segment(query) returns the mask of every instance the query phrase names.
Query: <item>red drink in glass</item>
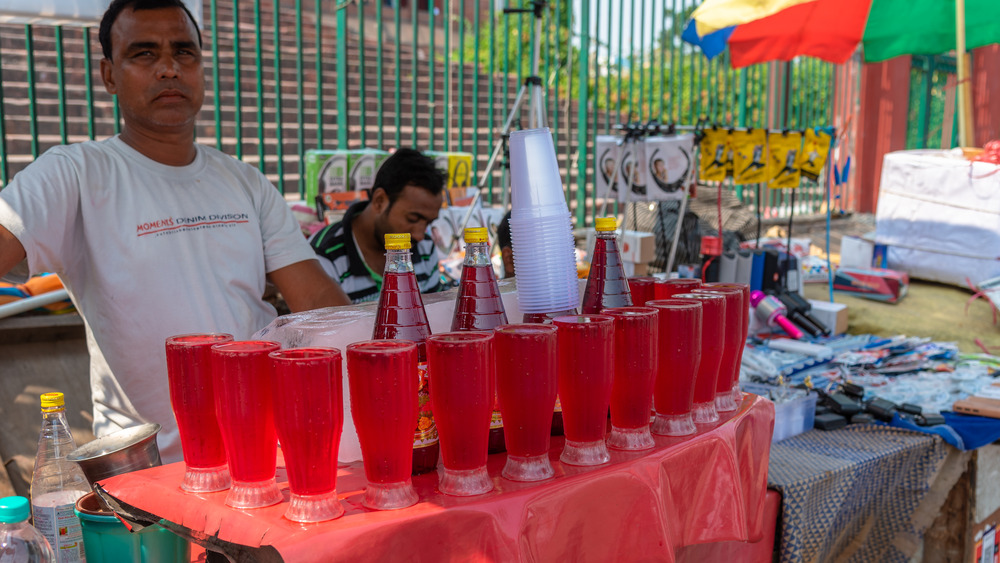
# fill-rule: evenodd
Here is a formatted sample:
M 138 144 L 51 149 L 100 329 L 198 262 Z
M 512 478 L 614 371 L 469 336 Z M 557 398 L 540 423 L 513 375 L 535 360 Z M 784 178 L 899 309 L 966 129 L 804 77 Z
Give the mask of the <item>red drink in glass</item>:
M 229 488 L 231 481 L 226 459 L 226 454 L 217 418 L 213 377 L 211 345 L 233 341 L 232 335 L 219 333 L 179 335 L 167 338 L 165 344 L 171 404 L 179 430 L 186 468 L 181 488 L 189 492 L 213 492 Z
M 724 350 L 725 338 L 725 296 L 718 294 L 685 293 L 676 295 L 674 299 L 697 300 L 702 301 L 702 358 L 695 384 L 693 412 L 694 422 L 704 424 L 716 422 L 720 419 L 715 408 L 715 391 L 718 378 L 722 376 L 720 372 Z
M 704 285 L 707 287 L 716 287 L 737 288 L 741 290 L 743 294 L 743 306 L 741 324 L 742 334 L 738 348 L 738 356 L 736 362 L 737 368 L 733 376 L 733 380 L 731 383 L 731 392 L 734 402 L 738 407 L 741 403 L 743 398 L 743 394 L 739 386 L 740 369 L 747 339 L 751 312 L 750 303 L 750 288 L 749 284 L 734 283 L 712 283 Z
M 225 501 L 227 505 L 237 508 L 256 508 L 276 504 L 283 499 L 275 481 L 277 439 L 275 430 L 272 391 L 273 370 L 268 354 L 281 348 L 278 343 L 265 341 L 242 341 L 212 345 L 217 415 L 226 451 L 233 483 Z
M 641 450 L 653 448 L 655 444 L 650 433 L 650 414 L 657 367 L 657 309 L 645 307 L 606 308 L 604 314 L 614 317 L 615 365 L 610 407 L 612 428 L 608 441 L 608 447 L 623 450 Z
M 617 243 L 616 233 L 617 221 L 615 217 L 605 217 L 596 219 L 596 229 L 597 233 L 591 265 L 582 305 L 582 314 L 596 314 L 606 308 L 631 306 L 633 303 Z
M 300 348 L 270 353 L 274 373 L 273 386 L 275 418 L 275 427 L 285 460 L 291 498 L 285 517 L 296 522 L 318 522 L 337 518 L 344 513 L 336 493 L 337 459 L 343 423 L 343 401 L 341 355 L 339 350 L 328 348 Z
M 464 229 L 466 252 L 451 331 L 491 330 L 508 323 L 497 281 L 490 258 L 490 251 L 486 228 L 479 227 Z M 504 452 L 504 436 L 502 417 L 495 400 L 491 421 L 489 441 L 489 454 Z
M 548 325 L 553 324 L 553 319 L 563 316 L 571 316 L 579 314 L 575 309 L 565 311 L 548 313 L 524 313 L 522 322 L 525 324 L 539 324 Z M 558 395 L 557 395 L 552 418 L 550 431 L 552 436 L 561 436 L 564 432 L 562 408 Z
M 439 452 L 438 437 L 431 408 L 429 382 L 427 378 L 425 340 L 430 334 L 429 325 L 412 264 L 410 249 L 410 234 L 386 234 L 386 264 L 372 339 L 402 339 L 416 342 L 418 349 L 418 363 L 414 376 L 418 382 L 418 412 L 414 429 L 412 470 L 413 474 L 425 473 L 435 469 Z
M 506 423 L 505 438 L 508 455 L 502 474 L 505 478 L 517 481 L 536 481 L 551 478 L 554 474 L 548 455 L 550 444 L 550 428 L 557 389 L 557 327 L 548 325 L 521 324 L 498 327 L 494 337 L 494 355 L 497 373 L 497 389 L 501 410 Z
M 431 396 L 440 438 L 444 468 L 438 485 L 442 493 L 460 496 L 470 496 L 484 493 L 494 489 L 486 469 L 489 430 L 495 396 L 492 363 L 492 334 L 487 332 L 451 332 L 432 336 L 427 339 L 428 357 L 428 369 L 434 391 Z
M 645 306 L 646 302 L 655 299 L 655 288 L 656 278 L 643 276 L 645 277 L 637 277 L 629 278 L 628 281 L 633 303 L 636 306 Z
M 698 279 L 678 278 L 673 279 L 657 279 L 654 286 L 654 295 L 657 300 L 667 299 L 681 293 L 686 293 L 693 289 L 700 287 L 702 282 Z
M 702 303 L 698 301 L 687 301 L 675 299 L 649 301 L 647 305 L 658 310 L 658 339 L 659 361 L 654 393 L 654 406 L 656 414 L 652 427 L 652 433 L 669 436 L 680 436 L 692 434 L 696 431 L 691 413 L 694 393 L 694 387 L 702 357 Z
M 695 293 L 714 293 L 723 295 L 725 299 L 725 323 L 724 346 L 719 376 L 716 383 L 716 411 L 721 412 L 734 411 L 737 407 L 731 392 L 734 372 L 738 374 L 739 368 L 740 350 L 743 346 L 741 322 L 743 317 L 742 309 L 749 304 L 743 303 L 743 292 L 740 288 L 712 287 L 704 286 L 691 291 Z
M 614 372 L 614 318 L 606 315 L 581 315 L 555 318 L 554 323 L 558 329 L 558 387 L 563 409 L 563 418 L 566 441 L 560 460 L 571 465 L 595 465 L 606 463 L 610 458 L 604 441 Z
M 376 509 L 396 509 L 414 505 L 418 499 L 411 480 L 413 441 L 413 421 L 417 414 L 417 380 L 413 377 L 418 357 L 416 343 L 403 340 L 373 340 L 349 345 L 346 350 L 352 417 L 358 433 L 368 485 L 362 503 L 366 507 Z

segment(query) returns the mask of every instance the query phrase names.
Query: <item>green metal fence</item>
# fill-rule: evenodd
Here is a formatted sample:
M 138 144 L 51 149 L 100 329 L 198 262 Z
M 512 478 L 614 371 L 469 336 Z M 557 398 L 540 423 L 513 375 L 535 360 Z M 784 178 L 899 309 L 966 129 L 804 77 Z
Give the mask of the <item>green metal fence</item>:
M 328 0 L 205 0 L 203 20 L 208 88 L 198 139 L 260 168 L 286 195 L 303 194 L 303 154 L 313 148 L 403 147 L 473 152 L 476 177 L 483 169 L 520 85 L 530 73 L 533 14 L 503 14 L 498 4 L 487 0 L 332 1 Z M 622 122 L 655 120 L 687 126 L 701 122 L 740 127 L 800 128 L 831 123 L 835 74 L 831 65 L 807 58 L 732 71 L 726 54 L 711 61 L 680 40 L 680 31 L 698 0 L 552 0 L 544 8 L 540 67 L 547 113 L 576 225 L 591 224 L 595 212 L 593 139 Z M 0 25 L 0 187 L 41 152 L 56 144 L 100 138 L 119 132 L 120 122 L 114 100 L 104 92 L 99 73 L 100 50 L 95 28 Z M 766 214 L 780 217 L 791 210 L 787 191 L 771 191 L 761 197 Z M 795 213 L 818 211 L 823 191 L 814 185 L 800 188 Z M 490 203 L 499 196 L 500 174 L 491 176 L 484 195 Z M 747 203 L 753 203 L 758 190 L 728 185 Z

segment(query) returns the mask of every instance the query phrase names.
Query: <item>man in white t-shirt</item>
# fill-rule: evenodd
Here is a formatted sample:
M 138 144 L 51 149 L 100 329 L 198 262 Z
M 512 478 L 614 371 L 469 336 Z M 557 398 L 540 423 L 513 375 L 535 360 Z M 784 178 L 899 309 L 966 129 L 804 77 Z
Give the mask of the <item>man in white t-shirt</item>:
M 107 92 L 117 95 L 124 123 L 121 135 L 101 141 L 54 147 L 22 171 L 0 193 L 0 276 L 14 271 L 15 277 L 47 271 L 59 274 L 85 322 L 91 365 L 95 433 L 99 435 L 146 421 L 163 425 L 158 441 L 165 462 L 180 460 L 179 441 L 169 399 L 164 342 L 170 335 L 199 332 L 229 332 L 237 339 L 246 339 L 276 317 L 275 309 L 263 300 L 265 277 L 276 285 L 292 311 L 351 303 L 339 286 L 323 272 L 281 195 L 257 169 L 215 150 L 195 143 L 195 121 L 205 95 L 200 33 L 181 0 L 114 0 L 105 15 L 99 32 L 104 54 L 100 67 Z

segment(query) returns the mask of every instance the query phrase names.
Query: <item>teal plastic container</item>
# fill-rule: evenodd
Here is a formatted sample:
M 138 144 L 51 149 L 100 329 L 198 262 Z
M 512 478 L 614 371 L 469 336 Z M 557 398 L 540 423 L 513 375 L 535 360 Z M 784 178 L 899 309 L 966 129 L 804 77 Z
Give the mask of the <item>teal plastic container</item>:
M 163 527 L 155 524 L 135 533 L 130 532 L 121 521 L 110 512 L 102 510 L 95 493 L 91 492 L 77 500 L 75 511 L 81 522 L 86 557 L 88 563 L 113 563 L 130 562 L 153 563 L 188 563 L 190 559 L 190 545 L 188 541 Z

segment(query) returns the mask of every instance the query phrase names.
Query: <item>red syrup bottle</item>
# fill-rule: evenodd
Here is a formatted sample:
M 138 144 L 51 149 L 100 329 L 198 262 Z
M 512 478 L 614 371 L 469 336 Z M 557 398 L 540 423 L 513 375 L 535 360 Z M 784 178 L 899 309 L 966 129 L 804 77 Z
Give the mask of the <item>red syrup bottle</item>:
M 418 379 L 418 418 L 415 422 L 412 471 L 414 475 L 429 472 L 436 468 L 439 452 L 438 434 L 434 422 L 430 399 L 429 381 L 427 373 L 426 338 L 431 334 L 426 314 L 412 264 L 410 234 L 385 234 L 386 261 L 373 335 L 372 339 L 399 339 L 416 342 L 418 350 L 418 367 L 415 375 Z
M 451 331 L 490 331 L 508 322 L 500 294 L 498 284 L 490 258 L 490 251 L 486 228 L 466 228 L 464 232 L 466 251 Z M 502 419 L 498 405 L 495 400 L 490 430 L 488 450 L 490 454 L 504 452 L 505 448 Z
M 625 274 L 616 238 L 617 220 L 613 217 L 596 218 L 597 236 L 589 275 L 585 290 L 582 308 L 582 314 L 597 314 L 606 308 L 628 307 L 633 304 L 627 278 Z

